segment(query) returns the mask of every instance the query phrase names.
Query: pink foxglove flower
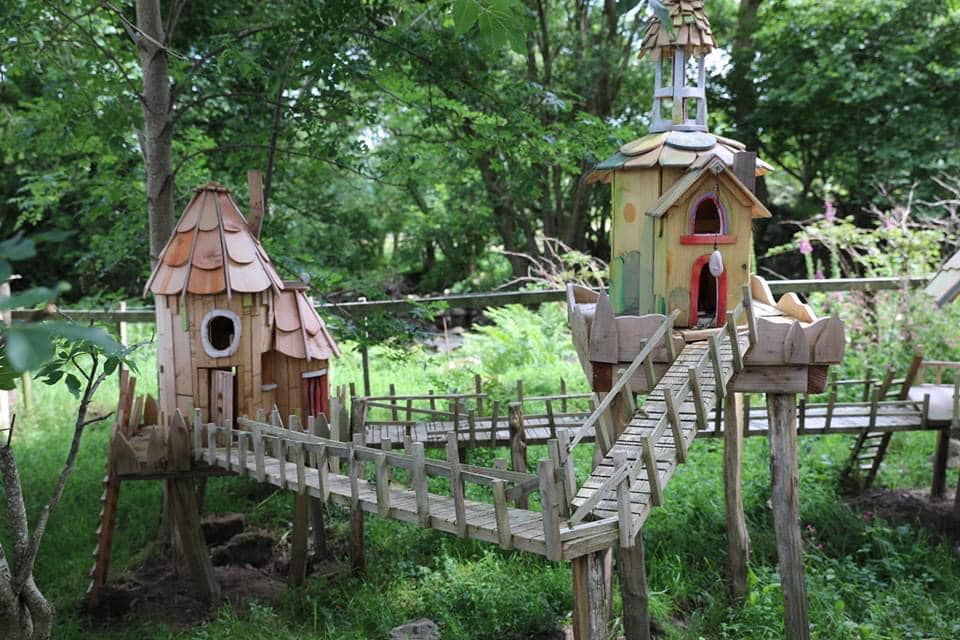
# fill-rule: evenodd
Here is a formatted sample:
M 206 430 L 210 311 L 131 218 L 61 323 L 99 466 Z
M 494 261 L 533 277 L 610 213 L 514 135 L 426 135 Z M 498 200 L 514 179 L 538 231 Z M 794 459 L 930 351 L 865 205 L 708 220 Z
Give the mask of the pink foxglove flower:
M 825 207 L 824 216 L 827 221 L 833 223 L 836 219 L 836 210 L 833 201 L 825 201 Z
M 824 279 L 824 275 L 822 271 L 823 270 L 817 269 L 815 273 L 815 279 L 819 280 L 823 280 Z
M 802 255 L 807 255 L 813 252 L 813 247 L 811 243 L 808 239 L 805 238 L 800 240 L 799 245 L 799 250 Z

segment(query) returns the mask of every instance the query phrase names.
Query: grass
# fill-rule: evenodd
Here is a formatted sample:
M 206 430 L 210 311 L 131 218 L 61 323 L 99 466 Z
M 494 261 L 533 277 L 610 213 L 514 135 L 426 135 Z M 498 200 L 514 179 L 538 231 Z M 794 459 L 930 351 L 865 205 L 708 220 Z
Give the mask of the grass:
M 367 571 L 356 577 L 344 570 L 329 578 L 315 578 L 274 605 L 255 604 L 240 612 L 223 607 L 207 622 L 188 629 L 172 629 L 133 618 L 106 629 L 93 628 L 76 610 L 87 584 L 108 432 L 108 425 L 97 425 L 85 436 L 78 466 L 59 509 L 53 515 L 37 567 L 37 582 L 58 606 L 56 638 L 112 639 L 327 638 L 345 639 L 382 638 L 395 626 L 422 616 L 438 622 L 446 638 L 527 638 L 565 625 L 572 603 L 570 566 L 373 517 L 367 519 Z M 836 487 L 851 441 L 850 437 L 803 437 L 800 442 L 800 480 L 810 614 L 816 638 L 955 638 L 960 636 L 960 557 L 924 530 L 854 512 L 844 503 Z M 644 528 L 653 615 L 668 639 L 783 638 L 782 608 L 770 503 L 769 454 L 765 440 L 751 437 L 745 444 L 744 473 L 745 509 L 752 541 L 750 597 L 740 606 L 728 601 L 722 580 L 725 554 L 721 442 L 704 439 L 692 446 L 690 463 L 680 468 L 666 491 L 665 506 L 655 510 Z M 504 397 L 521 376 L 531 394 L 556 390 L 560 376 L 574 389 L 583 379 L 562 332 L 549 335 L 563 320 L 550 306 L 539 314 L 513 315 L 508 328 L 504 320 L 451 356 L 431 356 L 417 347 L 407 354 L 375 348 L 372 352 L 374 392 L 382 392 L 393 381 L 401 392 L 471 390 L 473 372 Z M 47 498 L 64 456 L 75 403 L 65 390 L 34 384 L 35 410 L 21 419 L 15 445 L 33 517 Z M 113 575 L 149 556 L 161 506 L 159 482 L 123 483 L 113 565 Z M 252 524 L 287 532 L 292 514 L 292 498 L 238 477 L 209 482 L 208 509 L 244 511 Z M 934 434 L 896 434 L 877 483 L 885 486 L 923 488 L 929 484 Z M 350 351 L 332 372 L 336 383 L 359 382 L 358 356 Z M 143 352 L 139 389 L 149 389 L 155 376 L 151 352 Z M 331 525 L 335 541 L 347 536 L 348 514 L 334 509 Z M 111 410 L 117 394 L 113 381 L 96 398 L 101 410 Z M 588 473 L 589 451 L 577 458 L 581 478 Z M 533 350 L 530 335 L 544 340 Z M 9 540 L 0 520 L 0 539 Z M 542 453 L 534 446 L 531 459 Z M 955 487 L 956 471 L 948 479 Z

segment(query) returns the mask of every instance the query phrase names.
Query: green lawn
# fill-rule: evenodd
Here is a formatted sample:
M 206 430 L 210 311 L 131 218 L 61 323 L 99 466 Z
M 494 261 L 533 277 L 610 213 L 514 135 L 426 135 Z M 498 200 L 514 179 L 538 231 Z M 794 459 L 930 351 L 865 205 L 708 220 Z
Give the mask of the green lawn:
M 76 612 L 90 569 L 109 426 L 105 423 L 93 427 L 85 437 L 79 463 L 61 505 L 52 518 L 37 567 L 37 583 L 58 604 L 57 638 L 211 639 L 216 638 L 383 638 L 393 626 L 425 615 L 441 625 L 445 638 L 526 638 L 564 625 L 572 603 L 569 566 L 369 516 L 367 527 L 367 570 L 361 577 L 350 576 L 345 568 L 330 578 L 316 578 L 272 605 L 256 604 L 245 611 L 219 610 L 208 623 L 178 631 L 132 619 L 106 629 L 94 629 Z M 939 543 L 925 530 L 851 511 L 839 496 L 837 479 L 851 441 L 847 436 L 801 438 L 801 501 L 811 618 L 817 638 L 952 638 L 960 637 L 960 558 L 949 545 Z M 767 443 L 757 437 L 746 442 L 744 471 L 745 508 L 753 546 L 750 597 L 741 607 L 728 602 L 722 580 L 725 551 L 721 442 L 705 439 L 692 446 L 690 462 L 679 470 L 666 491 L 665 505 L 650 516 L 644 531 L 653 614 L 667 638 L 782 638 L 782 607 L 772 526 Z M 557 390 L 561 375 L 573 386 L 583 384 L 567 342 L 537 355 L 519 346 L 507 351 L 508 336 L 483 335 L 449 358 L 417 352 L 402 358 L 396 351 L 373 350 L 373 391 L 383 391 L 392 380 L 401 392 L 469 388 L 475 370 L 502 395 L 522 376 L 531 394 Z M 20 418 L 15 448 L 34 515 L 50 491 L 66 450 L 75 402 L 65 390 L 34 384 L 35 410 Z M 123 485 L 113 563 L 114 575 L 149 556 L 159 514 L 160 485 L 154 481 Z M 290 495 L 258 491 L 251 479 L 211 479 L 208 490 L 208 509 L 244 511 L 252 524 L 287 531 L 292 511 Z M 897 434 L 878 482 L 884 486 L 925 487 L 929 482 L 933 434 Z M 358 358 L 352 351 L 333 371 L 337 383 L 359 381 Z M 151 352 L 142 353 L 139 391 L 155 386 Z M 342 539 L 347 531 L 347 514 L 333 510 L 332 535 Z M 117 393 L 115 380 L 97 397 L 102 409 L 111 410 Z M 583 455 L 578 474 L 587 474 L 589 455 Z

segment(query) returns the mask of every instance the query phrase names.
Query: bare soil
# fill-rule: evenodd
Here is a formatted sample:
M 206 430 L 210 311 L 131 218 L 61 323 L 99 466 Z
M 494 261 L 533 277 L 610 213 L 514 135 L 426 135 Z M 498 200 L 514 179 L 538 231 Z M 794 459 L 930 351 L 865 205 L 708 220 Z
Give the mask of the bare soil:
M 864 514 L 871 514 L 891 521 L 916 525 L 926 528 L 940 538 L 951 541 L 955 544 L 960 543 L 960 525 L 953 520 L 954 492 L 948 489 L 946 497 L 939 500 L 931 500 L 927 490 L 872 489 L 847 499 L 850 506 Z

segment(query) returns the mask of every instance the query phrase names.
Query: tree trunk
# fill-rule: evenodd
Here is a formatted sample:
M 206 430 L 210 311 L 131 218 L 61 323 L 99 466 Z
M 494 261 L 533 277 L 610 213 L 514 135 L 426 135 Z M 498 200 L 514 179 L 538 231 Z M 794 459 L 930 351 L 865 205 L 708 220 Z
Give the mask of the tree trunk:
M 155 266 L 159 256 L 173 229 L 174 215 L 173 203 L 174 179 L 172 168 L 172 147 L 171 94 L 167 48 L 168 36 L 164 31 L 160 0 L 136 0 L 137 30 L 136 38 L 143 78 L 143 92 L 141 103 L 144 119 L 144 134 L 142 148 L 146 173 L 146 186 L 148 210 L 149 244 L 151 266 Z

